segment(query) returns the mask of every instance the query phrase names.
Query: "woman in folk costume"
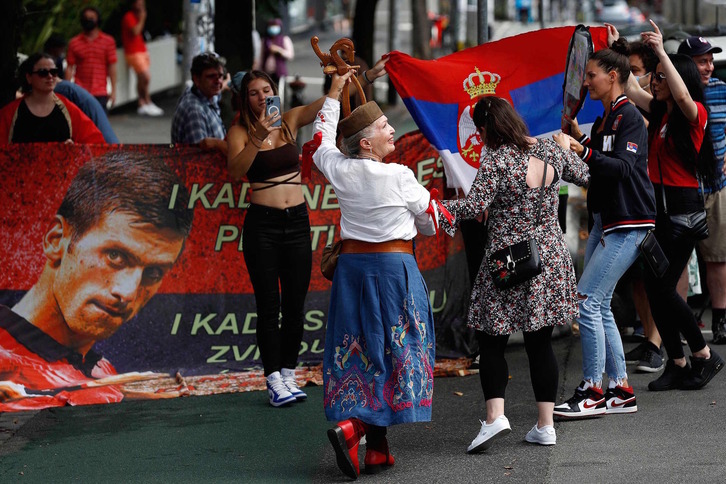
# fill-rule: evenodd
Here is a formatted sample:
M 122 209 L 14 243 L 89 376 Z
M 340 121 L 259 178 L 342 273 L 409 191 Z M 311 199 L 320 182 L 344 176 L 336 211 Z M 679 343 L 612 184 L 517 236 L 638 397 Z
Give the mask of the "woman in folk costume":
M 383 158 L 394 150 L 394 130 L 376 103 L 369 102 L 359 107 L 339 123 L 340 105 L 338 99 L 351 74 L 333 77 L 331 89 L 314 123 L 314 139 L 321 142 L 313 156 L 313 161 L 334 188 L 340 206 L 342 247 L 332 285 L 323 365 L 325 414 L 327 418 L 339 423 L 327 433 L 336 453 L 338 467 L 353 480 L 359 475 L 358 443 L 366 435 L 365 471 L 371 474 L 394 464 L 386 437 L 387 426 L 399 423 L 429 421 L 431 417 L 435 344 L 432 310 L 425 281 L 419 271 L 413 250 L 413 240 L 417 233 L 435 235 L 437 216 L 436 200 L 417 181 L 412 171 L 403 165 L 382 163 Z M 342 137 L 343 154 L 336 146 L 336 130 L 339 126 Z

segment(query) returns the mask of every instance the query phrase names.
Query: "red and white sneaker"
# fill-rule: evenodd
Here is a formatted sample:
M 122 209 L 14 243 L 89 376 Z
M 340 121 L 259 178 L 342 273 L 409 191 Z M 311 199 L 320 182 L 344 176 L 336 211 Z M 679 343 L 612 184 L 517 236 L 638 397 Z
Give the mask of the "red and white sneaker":
M 633 413 L 637 411 L 637 405 L 632 386 L 628 387 L 618 386 L 609 389 L 605 392 L 606 408 L 606 414 L 614 414 Z
M 606 401 L 602 393 L 602 389 L 593 387 L 588 381 L 583 381 L 570 399 L 563 403 L 554 407 L 553 415 L 565 419 L 577 419 L 590 418 L 602 416 L 607 412 Z

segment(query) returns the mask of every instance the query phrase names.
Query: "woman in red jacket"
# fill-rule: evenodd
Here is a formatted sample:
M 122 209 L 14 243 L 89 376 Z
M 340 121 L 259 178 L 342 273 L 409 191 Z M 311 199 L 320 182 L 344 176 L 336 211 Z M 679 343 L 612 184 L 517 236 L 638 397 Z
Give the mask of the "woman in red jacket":
M 36 53 L 27 58 L 19 67 L 18 78 L 24 96 L 8 104 L 0 110 L 0 146 L 11 143 L 56 142 L 95 143 L 106 144 L 102 134 L 91 120 L 76 106 L 63 96 L 54 93 L 54 88 L 58 80 L 59 72 L 52 57 L 42 53 Z

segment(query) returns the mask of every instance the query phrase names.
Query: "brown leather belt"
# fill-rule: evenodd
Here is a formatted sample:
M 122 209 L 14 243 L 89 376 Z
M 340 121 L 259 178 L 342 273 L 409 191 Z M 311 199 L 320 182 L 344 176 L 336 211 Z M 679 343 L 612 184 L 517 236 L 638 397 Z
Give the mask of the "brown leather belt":
M 400 253 L 413 254 L 413 240 L 395 240 L 377 243 L 360 241 L 351 239 L 343 240 L 341 253 Z

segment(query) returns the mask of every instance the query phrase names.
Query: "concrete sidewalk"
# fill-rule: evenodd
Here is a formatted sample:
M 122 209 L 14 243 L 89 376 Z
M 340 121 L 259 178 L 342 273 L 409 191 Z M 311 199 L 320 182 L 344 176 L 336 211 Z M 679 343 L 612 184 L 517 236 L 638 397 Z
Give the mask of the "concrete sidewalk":
M 49 409 L 36 413 L 0 414 L 0 483 L 77 482 L 345 482 L 325 434 L 330 425 L 322 413 L 322 387 L 305 387 L 309 401 L 286 408 L 271 408 L 264 391 L 155 401 L 132 401 L 111 405 Z M 382 483 L 451 482 L 573 483 L 615 481 L 649 483 L 690 482 L 723 482 L 726 471 L 723 446 L 726 411 L 726 372 L 720 374 L 701 391 L 648 392 L 645 387 L 656 375 L 630 373 L 640 408 L 636 414 L 608 416 L 596 419 L 555 423 L 558 441 L 556 446 L 542 447 L 523 442 L 524 436 L 537 419 L 525 351 L 521 344 L 510 344 L 507 353 L 511 378 L 507 390 L 506 412 L 513 432 L 480 455 L 466 455 L 466 447 L 477 434 L 485 412 L 478 376 L 436 378 L 432 422 L 394 426 L 389 429 L 389 440 L 397 465 L 377 476 L 361 475 L 359 481 Z M 560 399 L 568 399 L 581 377 L 581 351 L 578 337 L 564 337 L 553 342 L 560 369 Z M 636 343 L 627 342 L 626 351 Z

